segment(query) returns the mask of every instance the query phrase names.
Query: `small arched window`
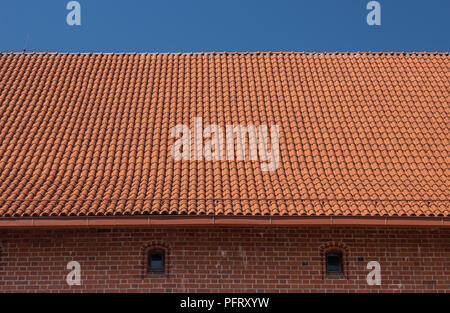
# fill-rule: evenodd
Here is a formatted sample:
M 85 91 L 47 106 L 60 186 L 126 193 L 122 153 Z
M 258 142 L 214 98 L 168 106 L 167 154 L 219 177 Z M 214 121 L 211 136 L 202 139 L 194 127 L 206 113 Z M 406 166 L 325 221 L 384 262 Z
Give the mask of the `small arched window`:
M 326 272 L 327 274 L 336 275 L 343 275 L 344 271 L 343 264 L 343 256 L 342 251 L 338 250 L 330 250 L 328 251 L 327 251 L 325 256 L 326 260 L 325 259 L 326 265 Z
M 154 272 L 164 272 L 165 270 L 165 250 L 160 248 L 155 248 L 153 249 L 149 249 L 148 252 L 147 268 L 147 272 L 151 273 Z

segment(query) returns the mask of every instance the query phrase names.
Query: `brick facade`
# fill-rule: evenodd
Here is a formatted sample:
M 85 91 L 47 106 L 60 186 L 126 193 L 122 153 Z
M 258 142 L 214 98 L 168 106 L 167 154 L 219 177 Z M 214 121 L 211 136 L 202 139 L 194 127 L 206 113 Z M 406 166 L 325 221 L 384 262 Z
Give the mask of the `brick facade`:
M 173 227 L 169 228 L 54 230 L 0 230 L 0 292 L 210 292 L 348 292 L 450 292 L 450 228 L 392 228 L 270 227 Z M 335 246 L 340 247 L 344 252 L 344 264 L 345 278 L 328 278 L 324 272 L 324 250 Z M 146 275 L 145 267 L 146 261 L 145 252 L 150 246 L 167 247 L 165 275 Z M 369 271 L 365 268 L 369 261 L 378 261 L 381 265 L 382 286 L 367 286 L 366 276 Z M 81 286 L 67 286 L 66 275 L 71 271 L 66 269 L 67 263 L 74 260 L 81 264 Z

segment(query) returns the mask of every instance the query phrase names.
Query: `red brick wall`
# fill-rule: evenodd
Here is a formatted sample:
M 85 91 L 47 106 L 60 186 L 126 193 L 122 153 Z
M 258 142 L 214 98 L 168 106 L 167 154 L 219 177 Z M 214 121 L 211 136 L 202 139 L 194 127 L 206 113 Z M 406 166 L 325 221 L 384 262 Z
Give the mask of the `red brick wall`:
M 378 228 L 232 228 L 207 227 L 203 228 L 148 228 L 144 229 L 0 231 L 1 258 L 0 263 L 0 292 L 40 292 L 44 291 L 59 292 L 117 292 L 121 291 L 140 292 L 316 292 L 324 291 L 401 292 L 443 291 L 450 292 L 450 229 L 400 228 L 394 229 Z M 167 263 L 168 271 L 165 277 L 144 277 L 144 250 L 151 245 L 168 247 Z M 331 245 L 340 245 L 345 251 L 345 279 L 328 279 L 323 272 L 324 264 L 321 256 L 324 249 Z M 368 286 L 366 282 L 368 261 L 378 261 L 381 265 L 382 286 Z M 81 286 L 67 286 L 66 277 L 70 271 L 66 269 L 67 263 L 74 260 L 81 264 Z

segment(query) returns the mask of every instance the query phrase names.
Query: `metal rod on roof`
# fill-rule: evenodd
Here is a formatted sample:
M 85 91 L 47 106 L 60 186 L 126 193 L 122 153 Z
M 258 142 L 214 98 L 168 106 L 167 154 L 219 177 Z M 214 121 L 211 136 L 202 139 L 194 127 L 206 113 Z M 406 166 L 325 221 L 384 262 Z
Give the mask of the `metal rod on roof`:
M 24 47 L 23 52 L 26 52 L 27 47 L 29 39 L 29 33 L 27 33 L 27 34 Z

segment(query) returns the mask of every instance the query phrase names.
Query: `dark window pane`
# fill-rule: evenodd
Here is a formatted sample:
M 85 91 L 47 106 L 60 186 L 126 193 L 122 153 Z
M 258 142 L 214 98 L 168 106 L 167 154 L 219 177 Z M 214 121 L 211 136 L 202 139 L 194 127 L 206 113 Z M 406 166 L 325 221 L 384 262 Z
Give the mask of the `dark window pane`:
M 342 253 L 338 251 L 331 251 L 326 254 L 326 268 L 327 272 L 340 273 L 343 271 L 342 262 Z
M 164 269 L 164 251 L 159 249 L 154 249 L 149 252 L 149 261 L 148 259 L 149 266 L 149 270 L 152 271 L 163 271 Z

